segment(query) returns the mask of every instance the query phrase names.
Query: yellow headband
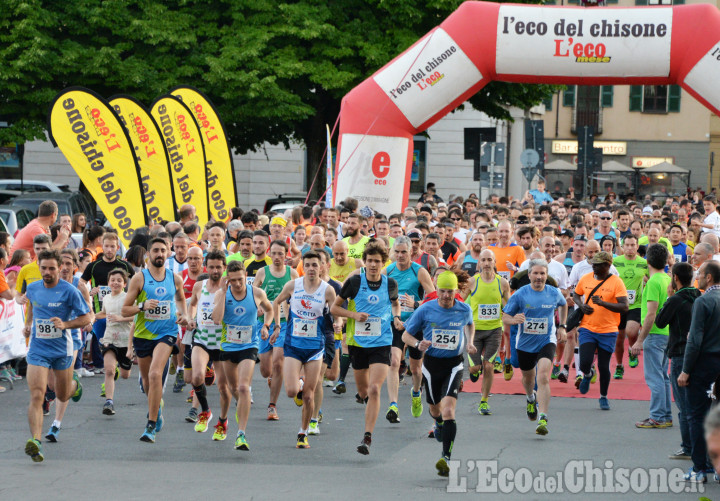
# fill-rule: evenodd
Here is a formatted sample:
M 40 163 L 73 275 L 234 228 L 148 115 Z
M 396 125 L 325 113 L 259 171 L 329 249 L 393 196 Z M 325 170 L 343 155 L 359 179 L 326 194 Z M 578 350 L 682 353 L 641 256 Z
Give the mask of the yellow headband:
M 454 290 L 458 288 L 458 281 L 457 276 L 453 272 L 448 270 L 443 272 L 438 276 L 437 281 L 437 285 L 438 289 L 447 289 Z
M 287 221 L 283 218 L 279 216 L 274 216 L 270 223 L 271 224 L 277 224 L 283 227 L 285 227 L 287 225 Z

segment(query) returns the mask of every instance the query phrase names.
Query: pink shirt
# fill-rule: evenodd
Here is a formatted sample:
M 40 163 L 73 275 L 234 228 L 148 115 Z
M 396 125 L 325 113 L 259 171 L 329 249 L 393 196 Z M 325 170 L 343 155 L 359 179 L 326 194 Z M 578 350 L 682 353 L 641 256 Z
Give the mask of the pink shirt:
M 29 251 L 33 260 L 36 258 L 33 247 L 33 240 L 36 235 L 41 234 L 46 234 L 50 236 L 49 228 L 47 229 L 36 219 L 34 219 L 21 230 L 18 233 L 11 249 L 11 255 L 18 249 L 23 249 Z

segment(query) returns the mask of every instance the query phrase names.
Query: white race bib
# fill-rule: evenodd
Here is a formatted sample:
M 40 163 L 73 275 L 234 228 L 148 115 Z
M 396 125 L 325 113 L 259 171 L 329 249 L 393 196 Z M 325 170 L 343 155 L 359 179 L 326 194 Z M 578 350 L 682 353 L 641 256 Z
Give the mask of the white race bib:
M 251 326 L 246 326 L 226 325 L 226 338 L 227 342 L 237 344 L 247 344 L 252 341 L 253 327 Z
M 145 311 L 144 314 L 145 319 L 155 321 L 166 320 L 170 320 L 170 300 L 165 300 L 163 301 L 159 301 L 157 307 Z
M 214 327 L 215 325 L 212 319 L 213 308 L 209 306 L 202 306 L 198 314 L 199 325 L 205 327 Z
M 41 319 L 35 318 L 35 327 L 36 337 L 39 339 L 55 339 L 59 338 L 63 336 L 63 331 L 56 328 L 54 322 L 48 319 Z
M 636 291 L 634 290 L 627 290 L 627 294 L 628 302 L 629 305 L 633 305 L 635 301 L 636 297 Z
M 98 298 L 101 304 L 106 296 L 111 294 L 111 290 L 110 290 L 109 286 L 99 286 L 98 289 Z
M 526 318 L 523 331 L 526 334 L 542 335 L 548 333 L 548 318 Z
M 308 320 L 297 318 L 293 320 L 293 330 L 292 335 L 296 337 L 311 338 L 317 338 L 317 319 Z
M 457 330 L 441 329 L 432 329 L 432 347 L 436 349 L 445 350 L 457 350 L 459 344 L 461 332 Z
M 679 263 L 683 261 L 682 256 L 683 255 L 674 254 L 674 259 L 676 263 Z
M 496 320 L 500 318 L 500 305 L 496 304 L 479 304 L 477 307 L 477 315 L 479 320 Z
M 246 278 L 246 282 L 247 286 L 252 286 L 254 282 L 255 278 L 254 276 L 249 276 Z
M 509 271 L 498 271 L 498 275 L 499 275 L 503 278 L 509 281 L 511 277 L 511 275 Z
M 409 306 L 403 305 L 401 302 L 401 313 L 413 313 L 415 310 L 414 306 Z
M 355 321 L 355 331 L 354 335 L 357 337 L 375 337 L 380 336 L 381 332 L 381 319 L 378 317 L 370 317 L 364 322 Z

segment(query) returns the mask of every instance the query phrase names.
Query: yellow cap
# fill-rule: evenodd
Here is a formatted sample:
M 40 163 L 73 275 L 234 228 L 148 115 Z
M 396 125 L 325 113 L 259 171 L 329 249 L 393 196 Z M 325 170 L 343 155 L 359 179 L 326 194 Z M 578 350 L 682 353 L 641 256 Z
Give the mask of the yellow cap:
M 453 290 L 458 288 L 458 281 L 457 276 L 453 272 L 448 270 L 443 272 L 438 276 L 437 281 L 437 285 L 438 289 L 449 289 Z
M 283 217 L 279 216 L 274 216 L 270 223 L 271 225 L 276 224 L 281 226 L 284 227 L 287 225 L 287 222 Z

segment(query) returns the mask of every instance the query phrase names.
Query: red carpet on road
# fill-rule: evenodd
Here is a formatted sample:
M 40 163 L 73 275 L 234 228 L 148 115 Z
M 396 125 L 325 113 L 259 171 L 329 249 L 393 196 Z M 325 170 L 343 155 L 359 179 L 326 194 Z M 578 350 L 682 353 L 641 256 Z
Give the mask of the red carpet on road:
M 609 400 L 626 400 L 649 401 L 650 397 L 650 391 L 645 382 L 643 372 L 643 358 L 641 354 L 638 366 L 634 368 L 629 368 L 626 355 L 624 362 L 625 369 L 624 378 L 620 380 L 611 379 L 608 396 Z M 557 380 L 551 380 L 550 384 L 552 397 L 589 398 L 599 399 L 599 379 L 591 385 L 588 393 L 583 396 L 575 386 L 574 381 L 575 369 L 571 368 L 568 383 L 564 384 Z M 503 374 L 495 374 L 491 394 L 525 395 L 521 380 L 521 373 L 520 369 L 514 369 L 514 374 L 511 381 L 505 381 Z M 476 383 L 472 383 L 469 379 L 464 381 L 463 392 L 472 393 L 481 393 L 482 376 Z M 616 365 L 614 355 L 610 365 L 611 371 L 611 378 L 614 373 Z

